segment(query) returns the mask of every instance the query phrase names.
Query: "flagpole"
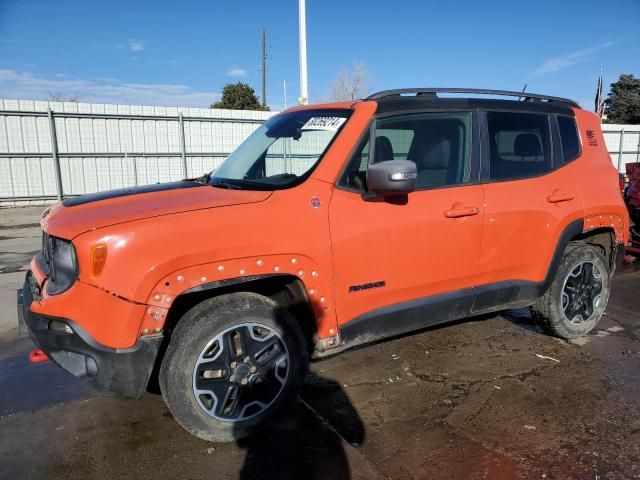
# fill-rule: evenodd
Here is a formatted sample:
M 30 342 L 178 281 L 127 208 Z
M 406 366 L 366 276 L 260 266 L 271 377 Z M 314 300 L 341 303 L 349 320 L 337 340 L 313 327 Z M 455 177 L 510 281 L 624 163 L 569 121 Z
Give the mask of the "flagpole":
M 306 34 L 306 4 L 305 0 L 299 0 L 299 46 L 300 90 L 299 104 L 304 105 L 308 104 L 307 75 L 307 57 Z

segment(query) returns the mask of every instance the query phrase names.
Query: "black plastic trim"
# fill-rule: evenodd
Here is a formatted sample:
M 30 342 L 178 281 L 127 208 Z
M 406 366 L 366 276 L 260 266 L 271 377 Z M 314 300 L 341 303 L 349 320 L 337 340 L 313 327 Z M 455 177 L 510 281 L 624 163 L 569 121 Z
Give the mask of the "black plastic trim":
M 241 284 L 250 283 L 250 282 L 264 280 L 277 277 L 291 277 L 291 274 L 284 273 L 280 274 L 265 274 L 231 278 L 202 284 L 191 288 L 181 293 L 181 295 L 204 291 Z
M 559 129 L 556 115 L 548 115 L 548 121 L 550 128 L 549 134 L 550 134 L 551 151 L 552 159 L 552 172 L 562 167 L 564 164 L 563 160 L 564 158 L 560 137 Z
M 399 96 L 393 96 L 380 100 L 375 100 L 378 104 L 376 114 L 383 115 L 398 113 L 409 113 L 415 111 L 431 111 L 484 110 L 511 112 L 523 112 L 553 114 L 561 114 L 571 116 L 575 116 L 574 110 L 566 104 L 560 103 L 538 102 L 528 102 L 498 99 L 456 98 L 441 98 L 426 96 L 407 97 Z
M 77 377 L 86 379 L 91 386 L 100 392 L 113 394 L 131 398 L 139 398 L 145 391 L 163 336 L 159 334 L 142 338 L 131 348 L 123 349 L 115 349 L 99 344 L 78 324 L 66 318 L 37 314 L 31 311 L 32 295 L 29 286 L 30 271 L 28 272 L 23 289 L 18 291 L 17 305 L 20 324 L 19 333 L 28 332 L 35 344 L 41 349 L 55 362 L 65 370 Z M 49 329 L 49 324 L 53 320 L 67 324 L 73 333 Z
M 551 261 L 543 285 L 545 291 L 550 285 L 560 264 L 562 257 L 567 246 L 571 240 L 582 233 L 584 229 L 584 219 L 579 219 L 570 223 L 565 227 L 558 240 L 554 254 Z
M 340 344 L 353 346 L 374 341 L 382 338 L 399 335 L 423 328 L 459 319 L 468 316 L 473 305 L 474 289 L 470 288 L 414 300 L 380 308 L 364 314 L 352 320 L 343 326 L 340 331 Z
M 526 306 L 539 297 L 545 292 L 544 283 L 539 283 L 527 281 L 505 281 L 476 287 L 475 292 L 476 294 L 472 311 L 473 314 L 478 314 L 487 313 L 507 308 L 517 308 Z
M 625 262 L 624 258 L 626 254 L 626 249 L 624 243 L 617 243 L 615 250 L 615 258 L 613 263 L 614 267 L 614 272 L 619 269 L 623 268 Z
M 406 88 L 386 90 L 377 92 L 366 98 L 366 100 L 380 100 L 391 97 L 409 94 L 415 94 L 417 98 L 425 95 L 431 98 L 437 98 L 437 93 L 462 94 L 504 96 L 515 97 L 522 99 L 526 102 L 541 101 L 561 103 L 577 108 L 581 108 L 577 102 L 567 98 L 538 94 L 520 91 L 515 91 L 487 89 L 448 87 L 419 87 L 417 88 Z

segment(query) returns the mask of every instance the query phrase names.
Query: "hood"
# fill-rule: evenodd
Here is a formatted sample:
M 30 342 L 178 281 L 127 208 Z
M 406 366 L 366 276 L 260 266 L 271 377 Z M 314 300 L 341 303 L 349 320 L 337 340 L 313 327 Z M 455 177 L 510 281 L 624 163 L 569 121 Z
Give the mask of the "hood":
M 43 212 L 41 223 L 43 229 L 50 234 L 61 238 L 70 239 L 82 233 L 111 225 L 153 217 L 190 211 L 265 201 L 273 193 L 269 191 L 256 191 L 223 189 L 192 181 L 181 181 L 108 191 L 67 199 L 51 207 Z

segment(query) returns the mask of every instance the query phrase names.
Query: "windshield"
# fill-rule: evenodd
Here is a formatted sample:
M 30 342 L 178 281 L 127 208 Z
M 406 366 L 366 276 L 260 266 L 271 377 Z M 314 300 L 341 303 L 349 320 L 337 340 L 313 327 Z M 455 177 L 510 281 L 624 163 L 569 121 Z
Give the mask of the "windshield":
M 260 189 L 275 189 L 286 188 L 297 184 L 304 180 L 316 165 L 349 116 L 350 110 L 318 109 L 296 111 L 276 116 L 270 119 L 245 140 L 220 166 L 211 176 L 209 181 L 212 185 L 227 188 Z

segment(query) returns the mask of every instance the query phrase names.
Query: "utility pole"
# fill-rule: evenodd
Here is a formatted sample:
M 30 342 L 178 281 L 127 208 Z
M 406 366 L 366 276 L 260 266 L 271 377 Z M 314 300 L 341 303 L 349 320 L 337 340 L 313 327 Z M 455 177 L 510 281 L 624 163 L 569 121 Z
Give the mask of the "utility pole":
M 266 32 L 264 28 L 262 30 L 262 104 L 265 108 L 267 104 L 266 101 Z
M 306 35 L 306 9 L 305 0 L 299 0 L 299 47 L 300 69 L 300 91 L 299 104 L 304 105 L 308 104 L 307 75 L 307 58 Z

